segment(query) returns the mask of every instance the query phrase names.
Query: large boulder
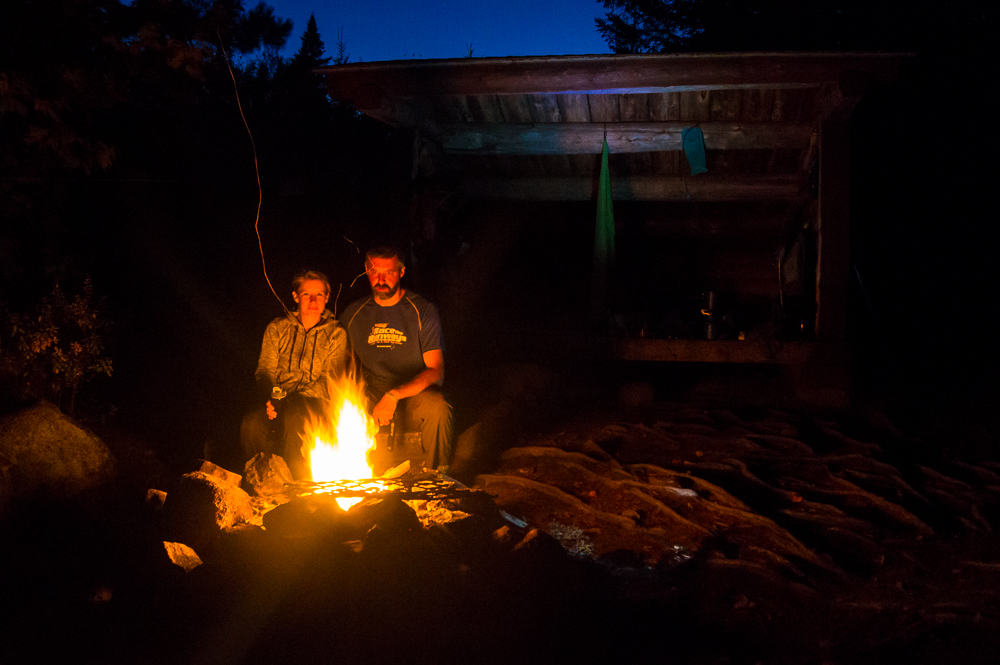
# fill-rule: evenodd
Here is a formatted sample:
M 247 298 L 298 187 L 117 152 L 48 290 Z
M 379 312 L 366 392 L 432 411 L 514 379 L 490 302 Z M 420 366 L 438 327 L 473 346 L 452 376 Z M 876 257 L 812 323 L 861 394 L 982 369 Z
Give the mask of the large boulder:
M 38 498 L 65 498 L 95 487 L 110 479 L 114 473 L 114 458 L 106 446 L 97 436 L 80 426 L 51 403 L 43 401 L 0 419 L 0 506 L 5 500 L 16 500 Z
M 240 523 L 250 523 L 254 516 L 250 497 L 239 485 L 241 476 L 227 471 L 228 476 L 222 477 L 216 471 L 218 467 L 206 464 L 201 470 L 183 475 L 177 487 L 168 492 L 163 506 L 164 520 L 169 540 L 181 542 L 198 550 L 211 548 L 223 530 Z

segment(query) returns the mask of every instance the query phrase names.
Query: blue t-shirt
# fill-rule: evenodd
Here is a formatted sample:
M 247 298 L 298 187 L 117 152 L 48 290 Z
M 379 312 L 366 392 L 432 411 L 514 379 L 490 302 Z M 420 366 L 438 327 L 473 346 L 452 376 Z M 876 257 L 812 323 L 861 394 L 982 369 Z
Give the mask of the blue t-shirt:
M 423 352 L 444 349 L 440 318 L 436 307 L 418 294 L 406 290 L 403 298 L 393 306 L 383 307 L 370 297 L 356 301 L 347 307 L 339 319 L 347 332 L 354 351 L 360 358 L 366 383 L 373 394 L 380 395 L 411 380 L 426 368 L 423 359 Z

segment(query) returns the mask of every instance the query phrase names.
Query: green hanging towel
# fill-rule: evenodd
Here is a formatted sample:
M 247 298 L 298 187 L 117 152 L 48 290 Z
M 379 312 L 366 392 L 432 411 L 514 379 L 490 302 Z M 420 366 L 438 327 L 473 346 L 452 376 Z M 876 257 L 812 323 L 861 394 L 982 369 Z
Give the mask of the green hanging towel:
M 690 127 L 682 131 L 682 143 L 684 151 L 690 167 L 691 176 L 707 172 L 705 148 L 702 130 L 700 127 Z
M 608 162 L 609 149 L 605 138 L 602 149 L 600 176 L 597 198 L 597 206 L 594 247 L 592 293 L 592 318 L 597 323 L 603 322 L 610 316 L 609 281 L 610 274 L 615 262 L 615 231 L 610 178 Z

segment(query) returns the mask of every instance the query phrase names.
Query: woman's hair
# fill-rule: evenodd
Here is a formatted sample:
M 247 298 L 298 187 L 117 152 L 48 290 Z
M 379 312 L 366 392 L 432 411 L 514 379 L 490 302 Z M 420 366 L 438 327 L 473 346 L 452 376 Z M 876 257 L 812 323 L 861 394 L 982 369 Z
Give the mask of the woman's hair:
M 325 292 L 328 296 L 331 292 L 330 283 L 326 275 L 318 271 L 308 270 L 302 270 L 295 275 L 292 282 L 293 292 L 297 293 L 302 285 L 305 281 L 316 280 L 320 281 L 324 284 Z

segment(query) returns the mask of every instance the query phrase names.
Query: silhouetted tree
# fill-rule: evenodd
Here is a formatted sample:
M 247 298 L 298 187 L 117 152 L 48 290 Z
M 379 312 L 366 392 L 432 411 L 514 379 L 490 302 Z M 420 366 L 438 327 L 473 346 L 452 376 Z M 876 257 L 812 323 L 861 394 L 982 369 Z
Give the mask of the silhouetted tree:
M 327 65 L 330 61 L 330 57 L 324 57 L 325 45 L 319 33 L 314 14 L 311 14 L 301 38 L 301 44 L 293 59 L 293 63 L 309 68 Z
M 333 60 L 333 64 L 338 65 L 347 64 L 350 60 L 350 56 L 347 52 L 346 47 L 346 43 L 343 37 L 343 28 L 341 27 L 338 31 L 337 51 L 337 55 Z
M 825 0 L 598 0 L 606 9 L 605 15 L 595 19 L 598 31 L 615 53 L 645 53 L 691 51 L 801 50 L 807 51 L 875 49 L 903 50 L 916 48 L 927 40 L 954 29 L 964 29 L 986 18 L 987 4 L 982 0 Z
M 290 30 L 292 22 L 274 17 L 273 9 L 261 4 L 247 14 L 239 0 L 139 0 L 127 5 L 115 0 L 17 0 L 6 7 L 0 29 L 0 213 L 0 299 L 19 309 L 10 299 L 35 291 L 28 299 L 40 297 L 51 287 L 51 282 L 73 272 L 79 280 L 86 272 L 86 250 L 95 234 L 83 231 L 78 187 L 96 175 L 121 179 L 160 177 L 168 173 L 193 178 L 204 172 L 218 178 L 220 162 L 246 141 L 232 118 L 237 116 L 232 88 L 219 45 L 237 34 L 243 49 L 280 46 Z M 261 33 L 250 39 L 251 28 Z
M 283 19 L 276 16 L 274 8 L 261 0 L 255 7 L 239 16 L 233 30 L 233 46 L 239 53 L 248 54 L 260 49 L 272 49 L 277 51 L 283 48 L 293 28 L 293 22 L 289 19 Z

